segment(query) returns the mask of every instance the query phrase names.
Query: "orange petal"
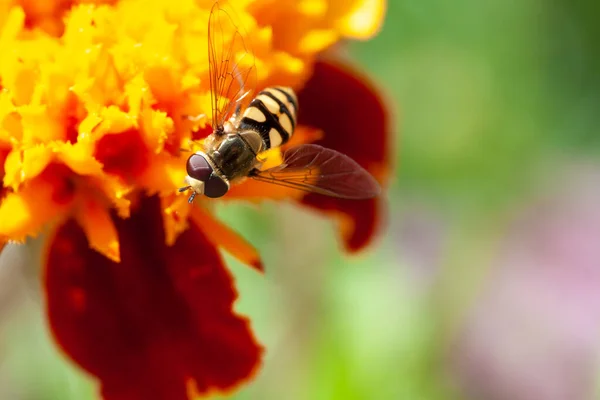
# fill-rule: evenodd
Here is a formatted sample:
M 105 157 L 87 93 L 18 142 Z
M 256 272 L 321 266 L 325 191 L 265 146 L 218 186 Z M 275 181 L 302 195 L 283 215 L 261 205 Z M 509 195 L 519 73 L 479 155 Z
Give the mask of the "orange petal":
M 188 216 L 192 208 L 188 202 L 188 194 L 177 195 L 173 194 L 171 195 L 161 197 L 161 209 L 163 212 L 165 234 L 165 238 L 167 246 L 172 246 L 178 237 L 188 226 Z
M 77 214 L 77 221 L 84 231 L 90 246 L 114 262 L 120 262 L 120 253 L 118 235 L 108 210 L 96 201 L 91 199 L 86 199 Z
M 381 28 L 387 7 L 386 0 L 357 0 L 353 1 L 342 1 L 344 7 L 352 6 L 352 8 L 343 14 L 343 15 L 338 21 L 337 27 L 343 35 L 351 38 L 362 39 L 367 39 L 372 37 L 378 33 Z
M 195 224 L 205 232 L 207 239 L 213 243 L 216 247 L 221 247 L 240 261 L 262 272 L 264 269 L 260 256 L 255 248 L 237 233 L 216 219 L 209 213 L 199 207 L 194 207 L 192 211 L 192 219 Z

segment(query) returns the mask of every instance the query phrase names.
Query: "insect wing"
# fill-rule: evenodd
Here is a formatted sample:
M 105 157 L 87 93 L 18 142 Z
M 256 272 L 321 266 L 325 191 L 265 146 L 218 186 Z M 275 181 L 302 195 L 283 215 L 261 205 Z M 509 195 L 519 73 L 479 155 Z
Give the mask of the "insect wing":
M 334 197 L 350 199 L 366 199 L 376 197 L 381 191 L 379 184 L 369 173 L 351 158 L 339 152 L 315 144 L 305 144 L 290 148 L 284 154 L 283 163 L 275 167 L 262 171 L 257 171 L 250 176 L 256 180 Z
M 208 34 L 209 71 L 210 77 L 212 109 L 212 123 L 213 129 L 222 128 L 226 121 L 232 118 L 239 118 L 241 111 L 245 109 L 253 98 L 252 94 L 256 85 L 256 76 L 255 59 L 249 44 L 249 40 L 233 8 L 225 1 L 219 0 L 213 5 L 209 19 Z

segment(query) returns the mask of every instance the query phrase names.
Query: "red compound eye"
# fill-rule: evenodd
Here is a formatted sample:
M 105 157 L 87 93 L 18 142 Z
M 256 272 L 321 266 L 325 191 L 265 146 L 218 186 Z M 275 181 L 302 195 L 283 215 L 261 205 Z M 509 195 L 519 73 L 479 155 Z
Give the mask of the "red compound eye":
M 209 178 L 213 171 L 212 167 L 205 158 L 205 157 L 199 154 L 192 154 L 188 159 L 186 167 L 187 172 L 190 177 L 199 181 L 206 182 Z
M 229 186 L 225 180 L 215 174 L 212 174 L 209 179 L 206 183 L 204 189 L 204 194 L 208 197 L 212 198 L 216 198 L 221 197 L 226 194 L 229 189 Z

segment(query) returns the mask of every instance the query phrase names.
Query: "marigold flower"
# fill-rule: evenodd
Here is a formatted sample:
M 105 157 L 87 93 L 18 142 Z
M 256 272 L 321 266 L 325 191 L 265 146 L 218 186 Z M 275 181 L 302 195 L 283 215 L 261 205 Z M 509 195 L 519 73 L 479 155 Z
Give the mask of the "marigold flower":
M 253 247 L 212 215 L 209 198 L 189 206 L 186 195 L 176 192 L 183 182 L 188 143 L 211 133 L 206 120 L 193 121 L 183 116 L 210 114 L 207 39 L 207 23 L 213 0 L 32 1 L 25 0 L 3 3 L 0 18 L 0 249 L 8 240 L 17 241 L 49 231 L 44 278 L 50 327 L 58 344 L 78 365 L 98 378 L 105 399 L 185 399 L 197 394 L 228 390 L 251 377 L 258 367 L 263 350 L 255 341 L 247 320 L 231 310 L 237 293 L 216 249 L 220 247 L 250 266 L 262 271 L 261 259 Z M 386 112 L 374 90 L 343 65 L 316 60 L 321 52 L 342 38 L 368 38 L 378 31 L 385 10 L 384 0 L 306 0 L 300 1 L 230 0 L 239 14 L 255 52 L 259 86 L 287 85 L 299 90 L 299 126 L 293 142 L 314 141 L 349 155 L 384 183 L 388 169 Z M 353 252 L 364 247 L 375 231 L 381 206 L 377 200 L 354 202 L 325 198 L 253 181 L 234 186 L 224 200 L 292 199 L 340 218 L 346 247 Z

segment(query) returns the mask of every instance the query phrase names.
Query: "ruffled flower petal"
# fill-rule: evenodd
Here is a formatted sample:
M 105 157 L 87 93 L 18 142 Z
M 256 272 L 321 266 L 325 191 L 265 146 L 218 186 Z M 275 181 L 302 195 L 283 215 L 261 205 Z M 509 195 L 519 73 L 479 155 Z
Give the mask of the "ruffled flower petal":
M 121 245 L 121 263 L 115 263 L 90 248 L 84 232 L 74 221 L 68 221 L 58 229 L 51 241 L 47 256 L 45 280 L 49 321 L 54 336 L 65 352 L 82 367 L 99 379 L 105 400 L 125 399 L 129 400 L 146 399 L 187 400 L 190 387 L 196 392 L 203 394 L 231 389 L 254 374 L 260 361 L 262 350 L 253 337 L 247 320 L 235 314 L 231 308 L 236 297 L 231 276 L 226 270 L 216 250 L 202 231 L 194 225 L 180 235 L 172 247 L 166 246 L 158 197 L 143 200 L 128 221 L 113 217 Z
M 359 77 L 346 67 L 328 62 L 317 62 L 313 75 L 299 94 L 299 123 L 322 130 L 324 134 L 323 138 L 315 143 L 338 151 L 352 158 L 374 175 L 381 183 L 385 183 L 388 175 L 390 159 L 390 151 L 388 117 L 383 103 L 376 90 L 369 85 L 364 77 Z M 382 200 L 378 199 L 356 201 L 331 198 L 315 194 L 308 194 L 303 197 L 302 202 L 311 207 L 330 212 L 337 216 L 342 216 L 342 233 L 347 250 L 356 251 L 367 245 L 372 236 L 376 233 L 382 212 Z

